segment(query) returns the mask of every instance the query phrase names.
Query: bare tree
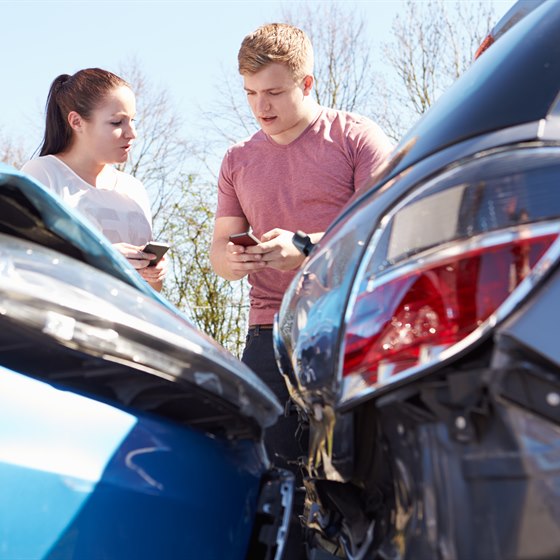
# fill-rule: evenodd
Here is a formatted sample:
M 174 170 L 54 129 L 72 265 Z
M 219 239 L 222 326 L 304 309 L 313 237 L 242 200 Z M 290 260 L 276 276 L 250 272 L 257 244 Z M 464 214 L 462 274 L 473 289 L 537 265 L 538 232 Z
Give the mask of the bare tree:
M 311 39 L 315 55 L 315 96 L 320 105 L 360 113 L 375 119 L 396 142 L 471 63 L 475 50 L 487 33 L 495 19 L 493 5 L 487 0 L 450 2 L 446 0 L 407 0 L 402 11 L 395 17 L 392 27 L 392 40 L 382 45 L 376 45 L 367 35 L 364 15 L 357 3 L 353 8 L 334 2 L 310 5 L 304 2 L 283 10 L 282 19 L 303 29 Z M 206 114 L 221 139 L 230 142 L 242 136 L 234 133 L 250 131 L 247 106 L 240 87 L 232 87 L 233 73 L 225 76 L 222 82 L 225 91 L 220 108 Z M 228 119 L 226 125 L 222 119 L 225 113 Z M 382 56 L 376 56 L 376 49 L 380 49 Z
M 175 255 L 173 262 L 174 283 L 173 288 L 174 293 L 169 295 L 177 306 L 188 309 L 190 315 L 199 328 L 212 337 L 235 354 L 240 355 L 244 341 L 248 311 L 247 290 L 246 282 L 230 282 L 216 275 L 213 271 L 209 262 L 208 253 L 212 237 L 214 218 L 214 207 L 207 202 L 215 198 L 215 187 L 214 183 L 202 184 L 195 184 L 195 177 L 190 177 L 188 182 L 184 186 L 189 192 L 189 204 L 176 202 L 172 209 L 174 219 L 170 224 L 168 232 L 173 239 Z
M 300 4 L 297 8 L 285 9 L 282 14 L 285 21 L 304 30 L 313 44 L 315 63 L 314 73 L 315 81 L 315 95 L 319 104 L 337 109 L 367 113 L 374 100 L 378 78 L 373 66 L 373 55 L 372 44 L 367 38 L 364 15 L 357 9 L 343 9 L 339 3 L 325 3 L 314 7 L 308 4 Z
M 166 90 L 155 86 L 146 78 L 137 60 L 132 60 L 119 71 L 132 85 L 138 100 L 136 120 L 138 132 L 138 138 L 128 161 L 121 168 L 140 179 L 149 190 L 153 203 L 153 217 L 160 231 L 165 229 L 166 214 L 165 209 L 170 208 L 181 191 L 180 187 L 185 168 L 192 160 L 189 144 L 182 137 L 183 120 L 174 108 Z
M 222 70 L 222 77 L 216 88 L 218 103 L 214 102 L 209 111 L 202 111 L 205 119 L 209 124 L 214 149 L 222 154 L 225 148 L 242 138 L 250 135 L 257 131 L 257 125 L 246 100 L 246 95 L 242 87 L 241 78 L 235 69 Z
M 21 142 L 7 137 L 0 128 L 0 161 L 7 164 L 20 169 L 28 158 L 25 150 Z
M 222 71 L 215 89 L 217 95 L 203 107 L 199 108 L 202 125 L 205 131 L 205 150 L 198 153 L 199 157 L 207 166 L 208 172 L 214 176 L 217 182 L 218 172 L 221 161 L 228 147 L 242 139 L 250 136 L 258 131 L 258 125 L 250 109 L 242 83 L 242 78 L 234 67 Z
M 168 240 L 172 247 L 169 256 L 171 263 L 170 272 L 164 286 L 164 294 L 171 302 L 184 311 L 200 329 L 217 340 L 234 353 L 238 354 L 241 348 L 245 315 L 243 287 L 234 286 L 214 274 L 210 265 L 209 256 L 216 196 L 213 171 L 205 162 L 206 154 L 203 143 L 196 146 L 182 137 L 183 122 L 165 90 L 154 86 L 140 69 L 138 62 L 134 61 L 119 71 L 131 84 L 137 96 L 138 138 L 130 159 L 121 168 L 142 180 L 150 195 L 154 220 L 154 238 Z
M 376 118 L 382 126 L 394 139 L 398 139 L 471 64 L 475 50 L 487 33 L 495 19 L 492 4 L 483 1 L 450 3 L 443 0 L 432 0 L 425 2 L 407 0 L 404 11 L 395 17 L 392 27 L 392 40 L 381 47 L 388 66 L 383 85 L 378 91 L 378 108 Z

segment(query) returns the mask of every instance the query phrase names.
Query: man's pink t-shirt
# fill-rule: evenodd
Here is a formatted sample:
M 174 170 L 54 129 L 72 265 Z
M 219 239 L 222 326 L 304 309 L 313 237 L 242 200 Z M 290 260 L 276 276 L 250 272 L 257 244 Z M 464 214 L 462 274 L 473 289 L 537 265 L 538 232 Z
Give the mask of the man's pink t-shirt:
M 218 204 L 216 217 L 245 217 L 257 237 L 274 228 L 311 233 L 324 232 L 354 192 L 368 186 L 374 171 L 387 157 L 392 148 L 391 142 L 377 125 L 365 117 L 323 107 L 318 116 L 297 139 L 287 145 L 277 144 L 261 130 L 248 139 L 237 143 L 228 150 L 222 163 L 218 185 Z M 296 271 L 285 272 L 272 269 L 265 269 L 248 275 L 251 286 L 249 324 L 270 324 L 279 308 L 283 296 Z

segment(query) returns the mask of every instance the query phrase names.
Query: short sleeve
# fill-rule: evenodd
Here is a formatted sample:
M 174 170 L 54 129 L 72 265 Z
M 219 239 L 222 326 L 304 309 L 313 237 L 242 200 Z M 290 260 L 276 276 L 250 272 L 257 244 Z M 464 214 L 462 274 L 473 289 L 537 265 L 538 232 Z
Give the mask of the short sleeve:
M 50 190 L 57 191 L 56 186 L 51 175 L 41 158 L 36 158 L 27 162 L 22 166 L 21 171 L 37 180 Z
M 231 149 L 225 155 L 221 165 L 218 181 L 218 200 L 217 205 L 216 218 L 225 217 L 245 217 L 236 192 L 235 185 L 235 175 L 233 170 Z
M 359 191 L 371 186 L 372 178 L 381 164 L 387 160 L 394 147 L 392 142 L 378 125 L 369 119 L 364 118 L 357 128 L 356 133 L 353 137 L 354 149 L 354 183 L 355 191 Z

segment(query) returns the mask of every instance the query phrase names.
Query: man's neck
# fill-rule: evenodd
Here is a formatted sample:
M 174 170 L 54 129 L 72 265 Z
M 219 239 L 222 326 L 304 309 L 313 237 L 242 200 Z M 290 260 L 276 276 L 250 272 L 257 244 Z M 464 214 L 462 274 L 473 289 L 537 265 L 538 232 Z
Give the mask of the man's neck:
M 300 119 L 296 125 L 289 129 L 277 135 L 270 135 L 271 139 L 278 144 L 282 145 L 286 145 L 291 143 L 299 137 L 317 117 L 321 109 L 321 107 L 316 103 L 310 104 L 302 119 Z

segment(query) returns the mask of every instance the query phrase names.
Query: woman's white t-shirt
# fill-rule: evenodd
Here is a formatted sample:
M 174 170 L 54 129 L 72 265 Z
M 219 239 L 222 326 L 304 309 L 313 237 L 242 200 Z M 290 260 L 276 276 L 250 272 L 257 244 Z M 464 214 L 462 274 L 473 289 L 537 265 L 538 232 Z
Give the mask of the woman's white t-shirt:
M 110 188 L 94 187 L 83 180 L 69 167 L 53 154 L 32 159 L 22 167 L 22 171 L 32 176 L 58 195 L 71 207 L 75 209 L 96 227 L 113 243 L 123 242 L 138 246 L 142 246 L 152 239 L 152 221 L 148 195 L 142 183 L 132 176 L 115 169 L 115 182 Z

